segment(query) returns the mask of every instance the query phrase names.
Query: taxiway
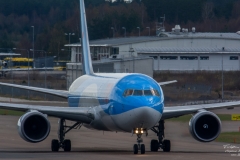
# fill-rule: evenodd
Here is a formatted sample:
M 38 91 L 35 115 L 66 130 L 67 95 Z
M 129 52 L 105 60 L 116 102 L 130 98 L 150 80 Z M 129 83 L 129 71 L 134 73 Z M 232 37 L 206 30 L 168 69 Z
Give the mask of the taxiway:
M 100 160 L 112 159 L 116 160 L 152 159 L 174 159 L 181 160 L 216 159 L 220 160 L 231 159 L 239 159 L 238 153 L 228 153 L 228 149 L 223 147 L 226 143 L 215 142 L 207 143 L 202 143 L 193 139 L 188 130 L 188 123 L 178 122 L 166 121 L 165 126 L 166 130 L 165 135 L 166 139 L 171 139 L 172 151 L 167 153 L 162 151 L 156 152 L 150 152 L 150 143 L 151 139 L 155 139 L 158 137 L 150 130 L 148 136 L 142 136 L 144 143 L 146 146 L 146 155 L 133 155 L 132 147 L 136 142 L 136 135 L 131 136 L 131 133 L 126 133 L 106 132 L 87 129 L 83 127 L 78 130 L 73 130 L 66 135 L 66 139 L 71 139 L 72 143 L 72 152 L 64 152 L 61 150 L 58 152 L 51 152 L 51 140 L 57 138 L 58 119 L 49 117 L 51 124 L 51 131 L 47 139 L 43 142 L 34 144 L 26 142 L 18 136 L 17 126 L 18 116 L 0 115 L 0 159 L 12 160 L 24 160 L 28 159 L 41 160 L 43 159 L 48 160 L 67 160 L 65 159 L 73 160 L 77 159 Z M 236 121 L 237 122 L 222 122 L 222 131 L 239 131 L 240 122 Z M 239 113 L 240 109 L 238 107 L 237 109 L 228 111 L 225 109 L 217 111 L 216 112 L 232 114 L 230 113 Z M 28 102 L 24 100 L 19 103 L 26 103 L 33 104 L 38 103 L 38 105 L 50 105 L 49 102 Z M 64 106 L 67 104 L 59 102 L 53 103 L 51 101 L 51 105 L 58 106 Z M 18 102 L 18 99 L 11 99 L 14 103 Z M 240 148 L 240 144 L 231 144 Z M 66 123 L 74 123 L 69 121 Z

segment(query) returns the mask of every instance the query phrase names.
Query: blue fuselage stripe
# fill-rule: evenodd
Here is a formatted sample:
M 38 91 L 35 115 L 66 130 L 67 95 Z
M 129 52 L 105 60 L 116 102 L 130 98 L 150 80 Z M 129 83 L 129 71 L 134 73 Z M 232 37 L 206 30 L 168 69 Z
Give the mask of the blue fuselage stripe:
M 86 97 L 82 96 L 76 96 L 72 95 L 68 97 L 68 102 L 70 107 L 89 107 L 100 106 L 106 114 L 111 115 L 116 115 L 120 114 L 139 108 L 144 107 L 148 107 L 155 110 L 161 114 L 163 113 L 164 105 L 163 93 L 159 85 L 151 78 L 147 76 L 143 75 L 136 75 L 132 75 L 126 76 L 117 82 L 114 87 L 109 86 L 104 89 L 103 85 L 98 85 L 97 81 L 84 81 L 83 85 L 82 90 L 87 90 L 84 92 L 89 92 L 91 96 Z M 126 89 L 139 90 L 157 90 L 161 96 L 150 95 L 150 96 L 141 95 L 143 96 L 136 96 L 132 95 L 125 97 L 124 93 Z M 111 88 L 110 93 L 106 91 L 106 88 L 110 87 Z M 92 88 L 86 89 L 89 85 Z M 100 98 L 99 96 L 104 96 L 104 98 Z M 93 88 L 95 90 L 89 90 Z M 80 92 L 77 94 L 80 95 Z

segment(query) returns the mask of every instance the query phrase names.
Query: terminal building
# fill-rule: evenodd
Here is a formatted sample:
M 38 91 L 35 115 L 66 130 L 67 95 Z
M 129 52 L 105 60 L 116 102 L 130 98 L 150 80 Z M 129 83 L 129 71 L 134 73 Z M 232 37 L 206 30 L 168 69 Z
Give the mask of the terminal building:
M 159 32 L 157 36 L 147 37 L 142 36 L 140 37 L 115 38 L 96 40 L 90 41 L 90 48 L 92 55 L 93 62 L 109 58 L 114 59 L 123 59 L 131 57 L 151 57 L 153 60 L 153 71 L 195 71 L 199 70 L 216 71 L 220 70 L 233 71 L 240 70 L 240 33 L 205 33 L 197 32 L 194 27 L 189 33 L 188 29 L 180 29 L 180 26 L 176 25 L 171 32 Z M 64 45 L 71 47 L 71 62 L 81 62 L 81 46 L 80 42 L 75 44 L 70 44 Z

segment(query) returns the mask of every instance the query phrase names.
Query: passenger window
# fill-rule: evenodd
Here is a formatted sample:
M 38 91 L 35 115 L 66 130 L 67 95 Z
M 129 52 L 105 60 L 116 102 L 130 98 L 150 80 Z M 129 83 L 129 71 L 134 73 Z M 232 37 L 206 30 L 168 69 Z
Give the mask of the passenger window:
M 144 95 L 147 96 L 152 96 L 153 95 L 151 91 L 152 90 L 144 90 Z
M 138 96 L 142 96 L 143 95 L 143 91 L 141 90 L 134 90 L 133 95 Z
M 133 94 L 133 90 L 132 89 L 128 89 L 130 90 L 126 90 L 124 93 L 125 98 L 126 97 L 132 95 Z
M 152 90 L 154 95 L 156 96 L 160 96 L 159 92 L 156 90 Z

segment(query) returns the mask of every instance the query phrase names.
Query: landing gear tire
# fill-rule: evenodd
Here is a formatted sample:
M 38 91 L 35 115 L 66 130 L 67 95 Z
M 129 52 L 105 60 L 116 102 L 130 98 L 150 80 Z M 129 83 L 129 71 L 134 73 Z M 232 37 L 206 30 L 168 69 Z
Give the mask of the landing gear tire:
M 170 152 L 171 148 L 171 145 L 170 140 L 166 140 L 166 138 L 164 141 L 165 136 L 164 131 L 165 129 L 164 124 L 164 120 L 160 120 L 157 126 L 155 126 L 152 128 L 150 129 L 157 134 L 158 138 L 158 140 L 152 140 L 151 143 L 151 151 L 158 151 L 159 147 L 161 150 L 162 148 L 164 152 Z
M 170 152 L 171 146 L 170 140 L 164 140 L 163 143 L 163 151 L 166 152 Z
M 67 139 L 63 141 L 63 148 L 65 152 L 67 152 L 71 151 L 71 141 L 68 139 Z
M 145 145 L 143 144 L 141 144 L 141 154 L 145 154 Z
M 60 147 L 59 146 L 59 141 L 55 139 L 53 139 L 51 143 L 51 148 L 53 152 L 58 152 Z
M 134 144 L 133 149 L 134 154 L 138 154 L 138 145 L 136 144 Z
M 82 123 L 78 122 L 77 122 L 71 126 L 67 126 L 65 120 L 66 119 L 60 119 L 59 121 L 58 136 L 59 140 L 54 139 L 53 138 L 52 143 L 51 145 L 52 151 L 57 152 L 61 148 L 66 152 L 70 152 L 71 150 L 71 141 L 69 139 L 65 139 L 66 132 L 67 134 L 70 130 L 75 129 L 80 129 L 82 125 Z
M 150 148 L 152 152 L 157 152 L 159 148 L 159 144 L 158 140 L 151 140 L 151 144 L 150 147 L 152 148 Z

